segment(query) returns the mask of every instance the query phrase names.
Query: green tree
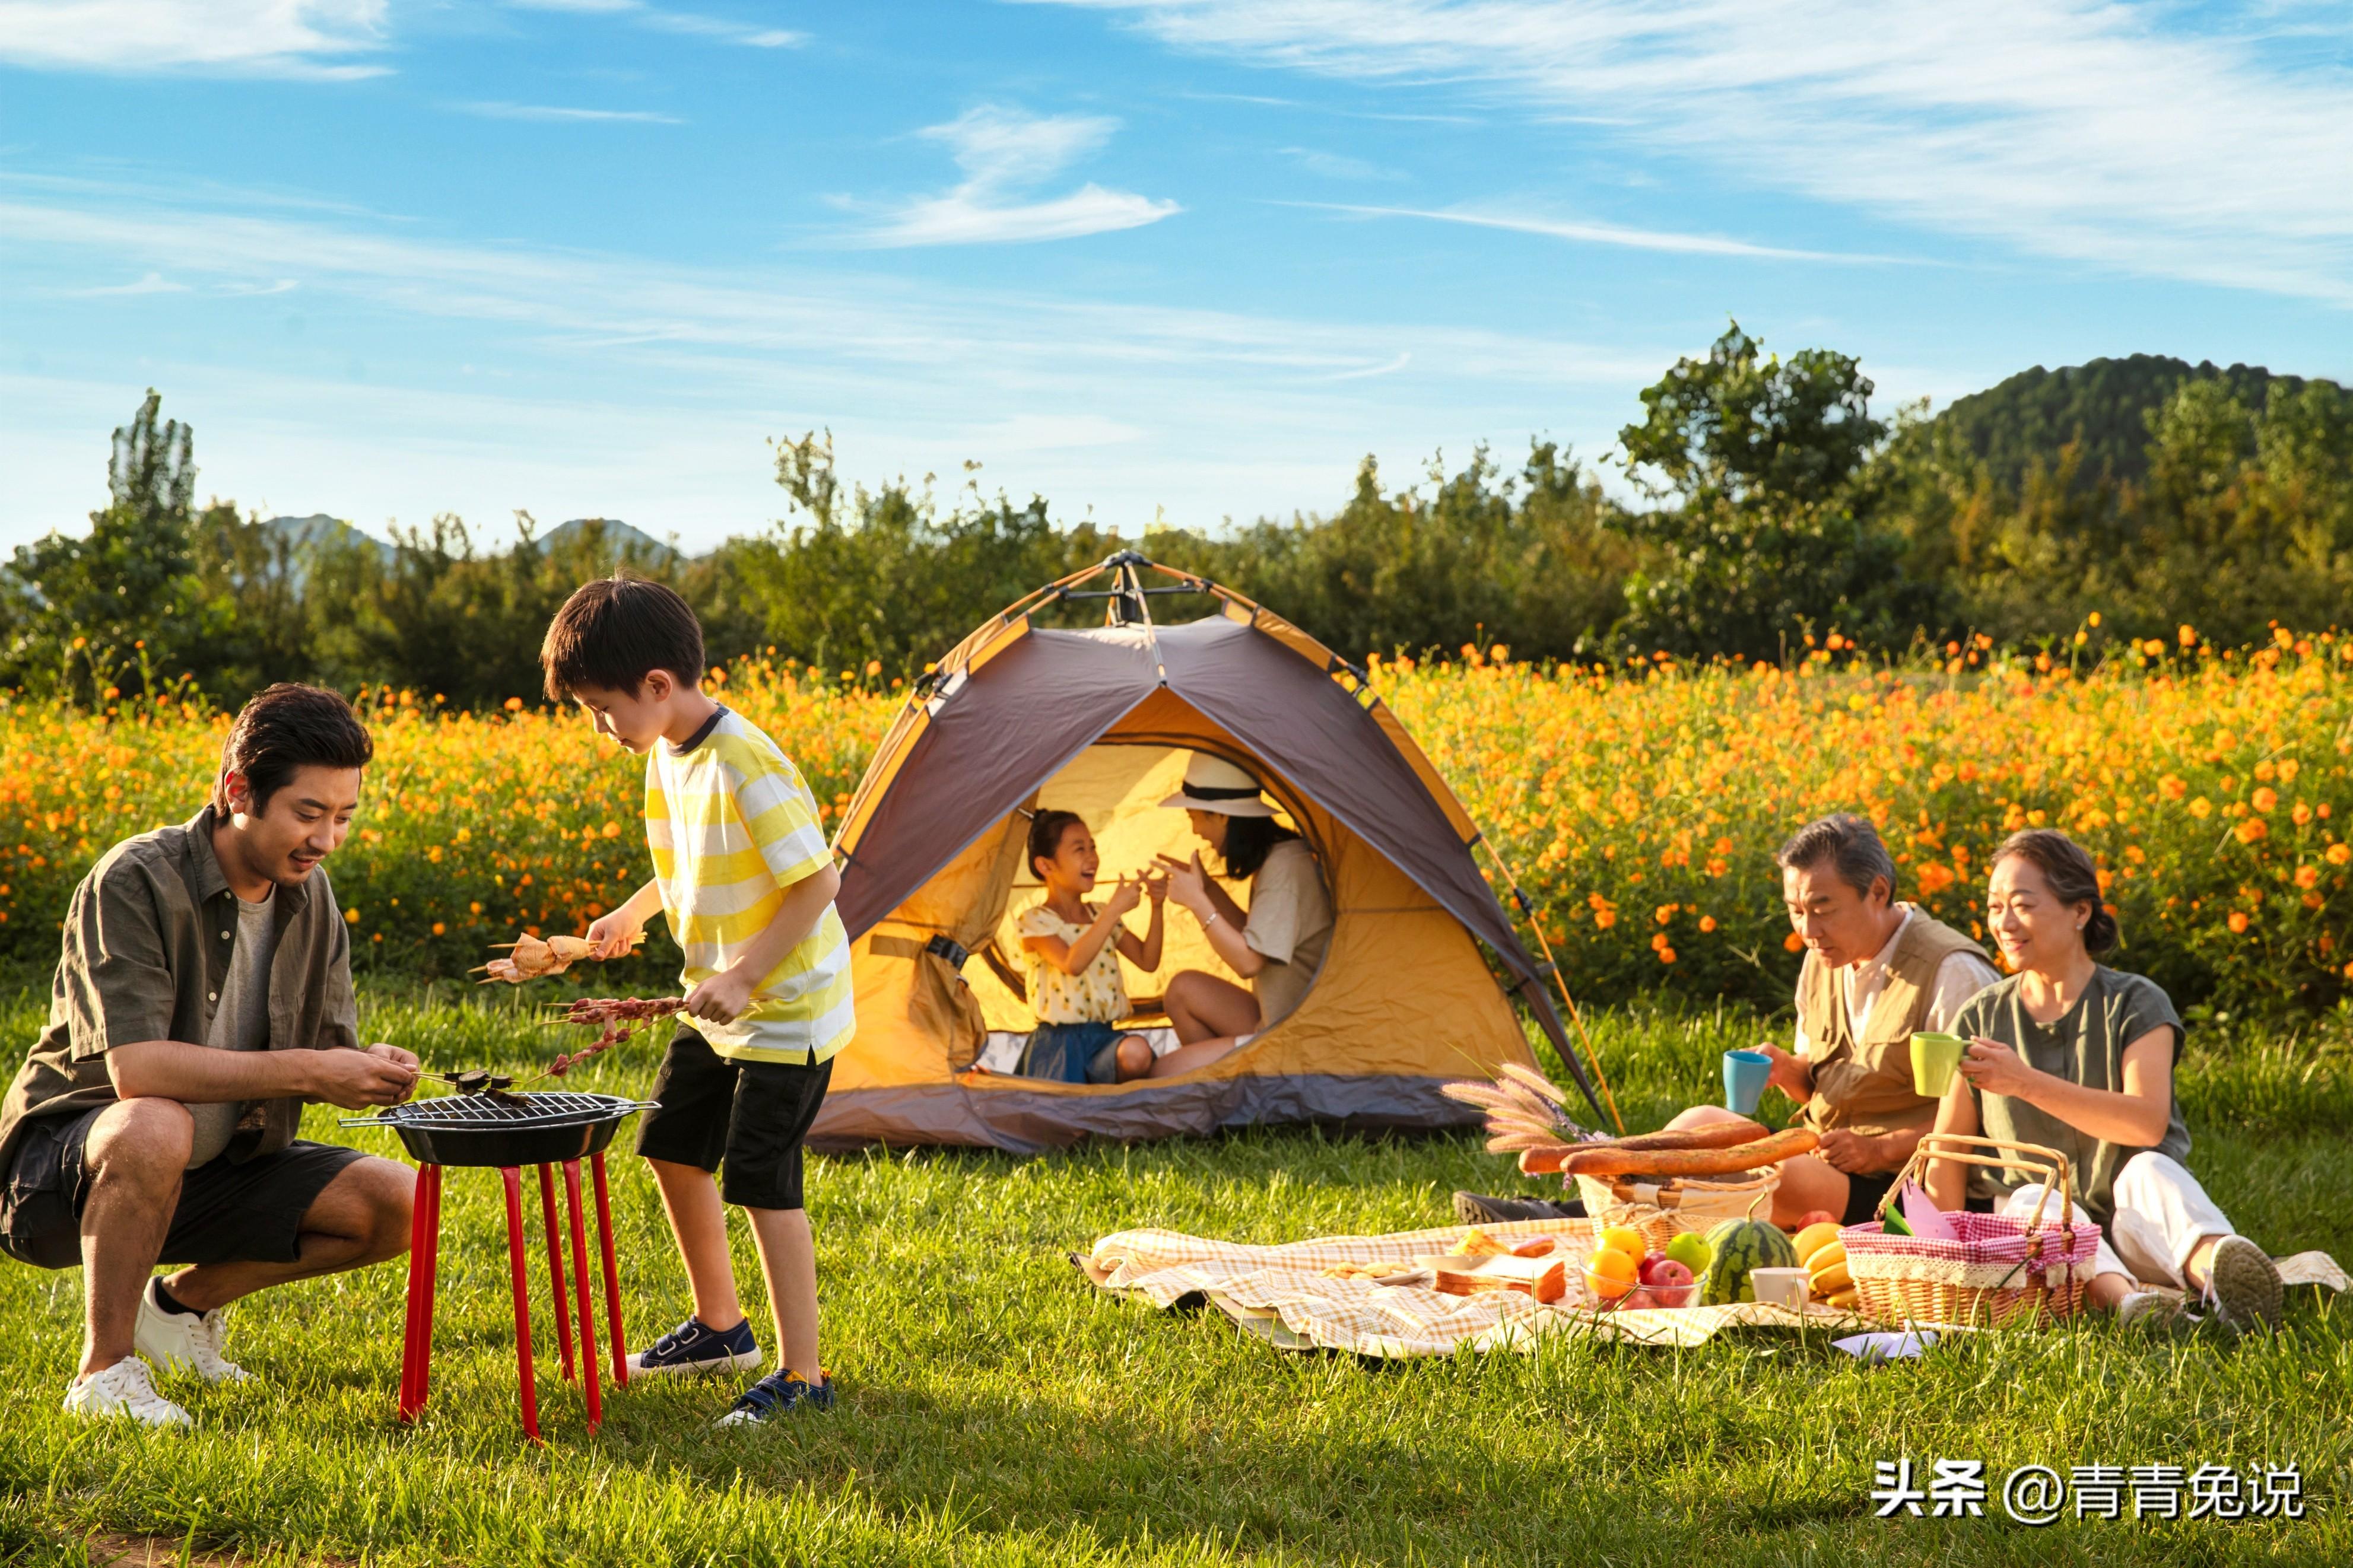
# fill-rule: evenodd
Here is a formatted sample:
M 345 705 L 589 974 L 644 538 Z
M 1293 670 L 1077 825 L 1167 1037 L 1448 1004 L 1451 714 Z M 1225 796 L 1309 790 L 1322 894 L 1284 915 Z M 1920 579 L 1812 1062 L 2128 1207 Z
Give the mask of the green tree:
M 90 514 L 90 532 L 77 539 L 56 531 L 15 551 L 13 572 L 18 582 L 7 660 L 9 679 L 16 684 L 102 702 L 114 691 L 135 691 L 150 670 L 174 672 L 200 652 L 200 625 L 194 601 L 191 502 L 196 473 L 191 429 L 160 416 L 161 396 L 151 388 L 130 425 L 115 430 L 109 471 L 110 505 Z
M 1899 643 L 1942 626 L 1946 607 L 1936 588 L 1906 574 L 1905 539 L 1876 522 L 1871 489 L 1858 481 L 1887 428 L 1868 411 L 1873 386 L 1852 357 L 1827 350 L 1805 350 L 1784 363 L 1735 322 L 1702 359 L 1683 358 L 1641 396 L 1646 417 L 1619 433 L 1630 475 L 1662 506 L 1626 518 L 1622 526 L 1656 551 L 1657 564 L 1628 577 L 1626 630 L 1638 646 L 1694 655 L 1777 656 L 1783 639 L 1805 623 L 1828 625 L 1876 643 Z

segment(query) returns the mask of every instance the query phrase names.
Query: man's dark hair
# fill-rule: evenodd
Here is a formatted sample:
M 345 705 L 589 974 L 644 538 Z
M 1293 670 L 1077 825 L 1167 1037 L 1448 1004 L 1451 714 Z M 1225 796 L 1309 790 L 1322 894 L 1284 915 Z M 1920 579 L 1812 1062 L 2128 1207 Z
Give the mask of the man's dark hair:
M 1039 858 L 1051 859 L 1059 855 L 1064 836 L 1072 826 L 1082 826 L 1082 818 L 1076 813 L 1065 810 L 1051 809 L 1038 811 L 1031 818 L 1027 837 L 1027 848 L 1029 868 L 1032 875 L 1042 876 L 1038 870 L 1036 863 Z
M 1229 816 L 1221 853 L 1226 876 L 1236 879 L 1249 879 L 1256 874 L 1275 847 L 1300 836 L 1268 817 L 1242 816 Z
M 2121 941 L 2120 922 L 2105 906 L 2096 863 L 2090 853 L 2060 830 L 2044 828 L 2022 830 L 2012 834 L 1996 851 L 1989 865 L 1996 866 L 2013 857 L 2026 860 L 2041 870 L 2055 899 L 2063 905 L 2089 904 L 2089 914 L 2081 932 L 2089 955 L 2099 959 L 2113 952 Z
M 705 667 L 702 632 L 693 610 L 681 595 L 664 584 L 617 574 L 584 584 L 570 596 L 550 623 L 541 651 L 547 697 L 560 703 L 586 687 L 633 694 L 651 671 L 662 668 L 688 686 L 699 683 Z
M 373 740 L 345 698 L 334 691 L 296 683 L 278 683 L 251 698 L 236 715 L 223 750 L 213 798 L 215 811 L 225 814 L 231 810 L 227 781 L 232 773 L 245 779 L 250 795 L 248 809 L 257 815 L 265 810 L 269 797 L 304 765 L 358 770 L 373 759 Z
M 1890 903 L 1894 900 L 1897 886 L 1897 870 L 1892 857 L 1871 822 L 1858 816 L 1841 813 L 1822 817 L 1801 827 L 1778 848 L 1774 858 L 1782 869 L 1815 868 L 1828 859 L 1838 878 L 1867 900 L 1874 879 L 1885 879 Z

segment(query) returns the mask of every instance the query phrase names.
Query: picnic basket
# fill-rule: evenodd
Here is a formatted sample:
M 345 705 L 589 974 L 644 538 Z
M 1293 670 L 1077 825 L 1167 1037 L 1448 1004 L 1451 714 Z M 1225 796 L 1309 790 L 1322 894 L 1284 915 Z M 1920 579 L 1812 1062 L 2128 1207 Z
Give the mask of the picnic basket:
M 2022 1171 L 2040 1182 L 2043 1190 L 2027 1218 L 1963 1212 L 1947 1215 L 1957 1235 L 1950 1240 L 1885 1233 L 1876 1222 L 1842 1229 L 1848 1268 L 1862 1313 L 1886 1321 L 2038 1327 L 2075 1315 L 2093 1274 L 2100 1228 L 2073 1209 L 2070 1166 L 2064 1154 L 2044 1146 L 1962 1134 L 1926 1133 L 1876 1211 L 1881 1217 L 1933 1158 L 1975 1166 Z M 2044 1213 L 2055 1192 L 2060 1210 L 2054 1224 Z
M 1705 1232 L 1722 1220 L 1749 1217 L 1758 1211 L 1760 1198 L 1767 1208 L 1780 1176 L 1778 1163 L 1726 1179 L 1672 1178 L 1651 1182 L 1625 1176 L 1604 1178 L 1582 1175 L 1574 1178 L 1587 1214 L 1597 1226 L 1621 1225 L 1636 1228 L 1652 1251 L 1662 1250 L 1669 1240 L 1683 1232 Z

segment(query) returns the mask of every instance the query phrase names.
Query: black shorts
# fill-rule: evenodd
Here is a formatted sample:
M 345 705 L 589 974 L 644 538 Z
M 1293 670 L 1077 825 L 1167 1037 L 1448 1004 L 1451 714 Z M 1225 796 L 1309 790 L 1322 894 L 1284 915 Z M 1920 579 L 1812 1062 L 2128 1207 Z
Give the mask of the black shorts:
M 288 1263 L 299 1260 L 301 1221 L 320 1194 L 346 1166 L 367 1156 L 353 1148 L 297 1141 L 280 1152 L 233 1164 L 226 1154 L 186 1173 L 158 1262 L 174 1266 L 237 1261 Z M 81 1264 L 79 1223 L 90 1188 L 84 1147 L 95 1120 L 108 1108 L 99 1107 L 81 1114 L 37 1117 L 25 1124 L 12 1166 L 0 1180 L 0 1248 L 22 1262 L 49 1269 Z
M 729 1060 L 716 1054 L 695 1028 L 682 1025 L 668 1047 L 651 1097 L 659 1105 L 641 1119 L 636 1150 L 644 1157 L 723 1173 L 720 1188 L 723 1202 L 746 1208 L 792 1210 L 803 1208 L 803 1142 L 819 1110 L 830 1078 L 830 1061 L 810 1065 Z
M 1875 1218 L 1878 1206 L 1893 1186 L 1898 1172 L 1848 1173 L 1849 1193 L 1845 1209 L 1840 1222 L 1844 1226 L 1862 1225 Z

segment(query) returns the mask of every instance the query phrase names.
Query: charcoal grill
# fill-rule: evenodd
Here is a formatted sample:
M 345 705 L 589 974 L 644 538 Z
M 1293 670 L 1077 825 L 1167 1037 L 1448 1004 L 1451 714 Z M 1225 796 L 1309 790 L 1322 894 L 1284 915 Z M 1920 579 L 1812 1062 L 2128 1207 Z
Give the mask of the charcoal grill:
M 409 1258 L 408 1289 L 398 1417 L 412 1423 L 425 1408 L 428 1388 L 444 1166 L 498 1168 L 502 1178 L 515 1324 L 522 1425 L 533 1443 L 541 1439 L 533 1356 L 521 1167 L 536 1167 L 562 1377 L 572 1381 L 576 1361 L 554 1193 L 554 1166 L 562 1165 L 579 1350 L 577 1359 L 590 1433 L 602 1423 L 596 1327 L 591 1302 L 582 1200 L 581 1161 L 590 1163 L 614 1384 L 626 1387 L 628 1373 L 604 1152 L 626 1118 L 651 1105 L 605 1095 L 563 1091 L 518 1093 L 489 1089 L 393 1106 L 374 1116 L 343 1120 L 343 1126 L 392 1129 L 418 1163 Z

